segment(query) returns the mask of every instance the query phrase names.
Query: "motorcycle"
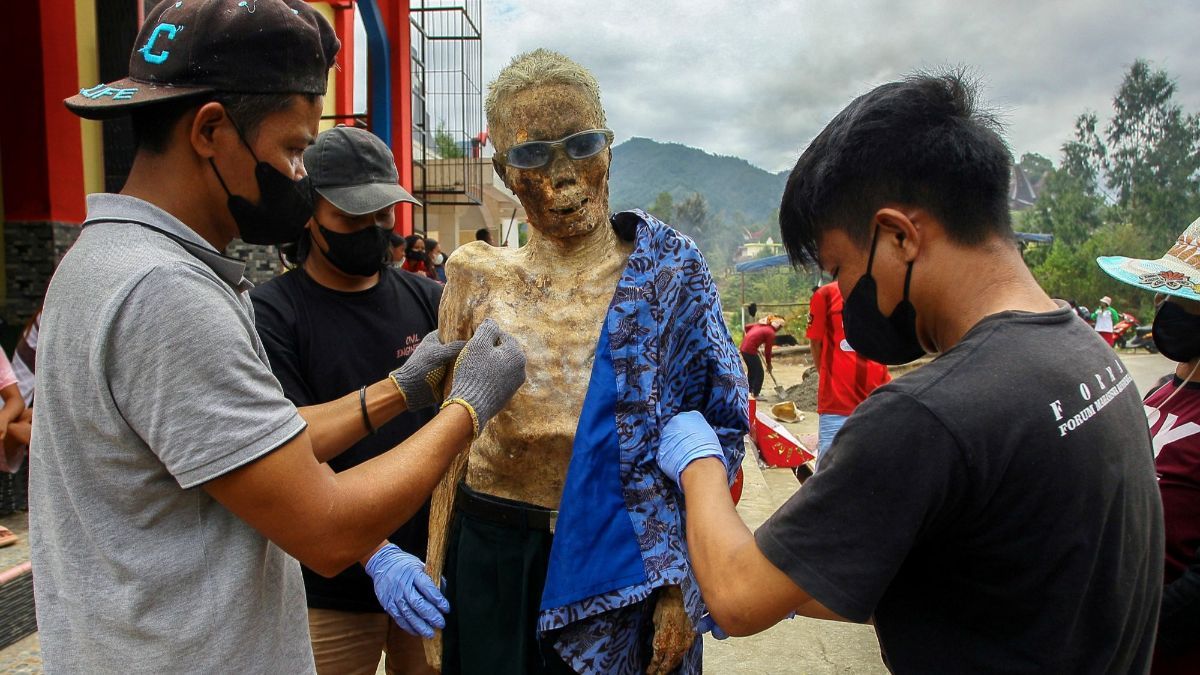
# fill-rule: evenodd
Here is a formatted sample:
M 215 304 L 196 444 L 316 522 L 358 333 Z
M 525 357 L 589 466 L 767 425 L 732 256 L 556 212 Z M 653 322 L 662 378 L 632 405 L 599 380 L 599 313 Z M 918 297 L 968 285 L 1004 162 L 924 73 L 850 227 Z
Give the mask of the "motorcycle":
M 1152 333 L 1152 325 L 1144 325 L 1135 327 L 1135 336 L 1127 342 L 1127 347 L 1133 349 L 1139 349 L 1144 348 L 1152 354 L 1158 353 L 1158 349 L 1154 343 Z
M 1113 331 L 1115 339 L 1115 346 L 1119 348 L 1126 348 L 1130 340 L 1133 336 L 1133 331 L 1138 325 L 1138 319 L 1133 315 L 1127 312 L 1120 313 L 1120 320 L 1114 326 Z

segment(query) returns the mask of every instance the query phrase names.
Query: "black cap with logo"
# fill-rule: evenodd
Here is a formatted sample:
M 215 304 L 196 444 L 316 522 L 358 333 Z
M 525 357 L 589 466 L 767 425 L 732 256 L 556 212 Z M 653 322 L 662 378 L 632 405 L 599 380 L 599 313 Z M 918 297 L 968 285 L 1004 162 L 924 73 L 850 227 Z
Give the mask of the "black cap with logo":
M 399 184 L 399 177 L 392 153 L 382 140 L 367 130 L 344 126 L 338 126 L 319 134 L 314 144 L 305 150 L 302 158 L 314 191 L 344 213 L 356 216 L 374 212 L 402 201 L 421 204 Z
M 131 52 L 128 78 L 84 89 L 64 102 L 71 111 L 87 119 L 104 119 L 128 113 L 132 109 L 172 99 L 218 93 L 257 94 L 285 93 L 325 94 L 328 72 L 341 45 L 328 21 L 304 0 L 163 0 L 147 16 Z

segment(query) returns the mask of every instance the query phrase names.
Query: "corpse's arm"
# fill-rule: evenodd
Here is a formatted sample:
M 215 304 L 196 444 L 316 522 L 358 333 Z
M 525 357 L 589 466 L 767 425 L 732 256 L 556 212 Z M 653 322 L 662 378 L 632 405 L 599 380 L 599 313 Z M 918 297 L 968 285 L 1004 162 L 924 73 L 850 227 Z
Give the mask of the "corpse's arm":
M 474 329 L 472 308 L 476 303 L 469 290 L 473 285 L 472 280 L 479 271 L 474 262 L 478 247 L 468 246 L 458 250 L 445 266 L 447 280 L 439 308 L 439 335 L 443 342 L 469 338 Z M 429 534 L 426 563 L 426 571 L 432 580 L 440 584 L 444 571 L 449 531 L 452 520 L 458 484 L 465 479 L 469 452 L 464 452 L 456 457 L 432 494 L 428 530 Z M 435 637 L 424 640 L 426 659 L 430 667 L 440 671 L 442 659 L 441 631 L 436 631 Z M 445 388 L 449 392 L 453 376 L 446 378 Z

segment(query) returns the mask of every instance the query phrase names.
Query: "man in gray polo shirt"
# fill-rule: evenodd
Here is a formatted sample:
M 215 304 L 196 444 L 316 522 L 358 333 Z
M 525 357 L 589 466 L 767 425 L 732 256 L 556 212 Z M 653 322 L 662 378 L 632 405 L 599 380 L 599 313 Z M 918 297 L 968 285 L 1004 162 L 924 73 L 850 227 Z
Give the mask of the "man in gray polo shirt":
M 431 334 L 391 377 L 327 404 L 296 410 L 283 395 L 257 336 L 243 263 L 219 254 L 236 235 L 253 244 L 294 240 L 312 212 L 300 155 L 316 134 L 328 70 L 339 45 L 326 21 L 302 0 L 160 2 L 139 34 L 126 80 L 84 90 L 66 104 L 83 117 L 101 118 L 133 111 L 139 149 L 121 195 L 90 195 L 83 231 L 50 283 L 42 320 L 31 472 L 31 538 L 41 645 L 46 672 L 312 672 L 300 565 L 329 575 L 362 561 L 389 612 L 439 617 L 444 599 L 413 597 L 414 570 L 384 538 L 419 509 L 452 460 L 524 380 L 524 356 L 509 337 L 486 323 L 467 344 L 442 345 Z M 401 411 L 439 404 L 444 374 L 454 368 L 453 384 L 438 416 L 399 447 L 336 475 L 324 463 Z

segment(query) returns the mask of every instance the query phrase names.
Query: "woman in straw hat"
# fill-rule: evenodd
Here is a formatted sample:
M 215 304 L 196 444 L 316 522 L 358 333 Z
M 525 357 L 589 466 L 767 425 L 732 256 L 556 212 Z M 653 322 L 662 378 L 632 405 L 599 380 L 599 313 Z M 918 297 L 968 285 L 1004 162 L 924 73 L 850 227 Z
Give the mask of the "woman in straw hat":
M 1161 354 L 1178 363 L 1172 378 L 1145 398 L 1163 507 L 1166 539 L 1164 589 L 1152 674 L 1193 672 L 1200 661 L 1200 483 L 1200 303 L 1200 218 L 1180 235 L 1175 245 L 1161 258 L 1149 260 L 1115 256 L 1097 258 L 1100 268 L 1118 280 L 1162 296 L 1153 323 L 1152 337 Z

